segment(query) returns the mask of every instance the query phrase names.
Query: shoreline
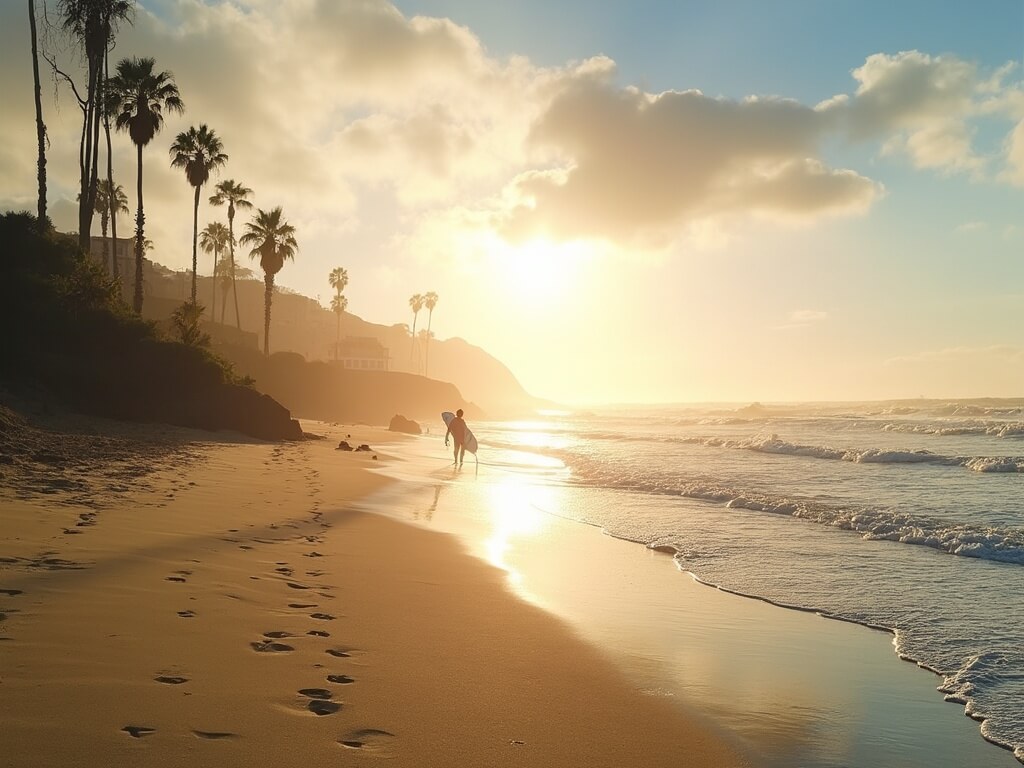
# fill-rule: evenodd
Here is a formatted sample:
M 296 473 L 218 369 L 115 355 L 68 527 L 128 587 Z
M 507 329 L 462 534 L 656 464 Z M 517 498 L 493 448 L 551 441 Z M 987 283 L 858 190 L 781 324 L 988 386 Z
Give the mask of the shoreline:
M 7 527 L 0 552 L 0 637 L 4 653 L 0 676 L 0 724 L 5 734 L 5 753 L 11 767 L 43 764 L 172 766 L 188 762 L 220 765 L 352 763 L 372 755 L 403 765 L 669 765 L 681 760 L 711 767 L 750 764 L 698 717 L 686 718 L 671 701 L 637 691 L 635 683 L 561 621 L 509 592 L 503 572 L 468 555 L 456 539 L 350 509 L 361 499 L 394 483 L 371 470 L 388 461 L 388 444 L 404 439 L 379 429 L 316 425 L 310 431 L 329 434 L 326 440 L 290 444 L 196 442 L 183 460 L 179 452 L 148 457 L 131 478 L 115 474 L 89 490 L 91 504 L 61 488 L 5 489 L 1 500 Z M 370 454 L 334 451 L 339 437 L 383 448 Z
M 765 766 L 924 766 L 951 764 L 981 768 L 1020 765 L 1012 752 L 982 737 L 977 720 L 965 717 L 962 706 L 950 705 L 935 688 L 942 679 L 916 662 L 907 663 L 895 652 L 893 632 L 786 606 L 717 587 L 687 572 L 667 554 L 606 533 L 600 528 L 551 511 L 581 502 L 580 491 L 519 472 L 501 473 L 491 467 L 479 473 L 441 468 L 440 449 L 408 443 L 407 469 L 394 462 L 385 470 L 414 483 L 419 474 L 430 478 L 404 500 L 394 497 L 395 486 L 369 505 L 376 511 L 458 536 L 475 556 L 505 569 L 508 588 L 565 620 L 633 679 L 676 699 L 741 739 L 741 744 Z

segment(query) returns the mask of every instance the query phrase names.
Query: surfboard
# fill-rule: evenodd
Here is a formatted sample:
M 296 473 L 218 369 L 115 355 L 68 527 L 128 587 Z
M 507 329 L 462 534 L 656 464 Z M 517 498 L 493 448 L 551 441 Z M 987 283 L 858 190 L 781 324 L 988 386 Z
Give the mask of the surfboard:
M 478 448 L 478 443 L 475 436 L 467 426 L 465 431 L 464 446 L 466 451 L 476 455 Z M 440 415 L 447 427 L 456 416 L 451 412 L 444 412 Z

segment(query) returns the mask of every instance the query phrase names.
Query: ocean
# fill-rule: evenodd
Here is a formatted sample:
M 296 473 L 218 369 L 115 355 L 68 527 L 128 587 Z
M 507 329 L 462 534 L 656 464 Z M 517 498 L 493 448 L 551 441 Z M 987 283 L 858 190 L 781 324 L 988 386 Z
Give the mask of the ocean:
M 599 526 L 610 536 L 671 554 L 680 569 L 721 590 L 893 633 L 895 654 L 936 673 L 936 700 L 943 698 L 978 722 L 981 738 L 1008 749 L 1024 763 L 1024 534 L 1024 402 L 903 402 L 896 403 L 616 408 L 573 413 L 550 412 L 528 421 L 471 423 L 480 443 L 480 468 L 468 462 L 458 475 L 440 475 L 446 484 L 473 481 L 501 488 L 496 478 L 516 475 L 535 487 L 560 488 L 558 495 L 532 494 L 528 503 L 540 513 Z M 422 439 L 441 465 L 444 455 L 436 434 Z M 986 745 L 995 765 L 1000 751 Z

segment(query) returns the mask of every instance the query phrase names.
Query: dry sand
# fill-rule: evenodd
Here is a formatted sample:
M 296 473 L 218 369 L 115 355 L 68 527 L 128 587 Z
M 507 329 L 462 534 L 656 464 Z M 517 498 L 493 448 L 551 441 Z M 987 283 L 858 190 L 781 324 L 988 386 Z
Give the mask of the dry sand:
M 386 460 L 387 441 L 403 438 L 362 427 L 319 427 L 330 439 L 293 444 L 211 442 L 211 435 L 165 428 L 136 428 L 113 438 L 95 434 L 109 428 L 77 424 L 74 439 L 30 429 L 7 415 L 0 464 L 0 752 L 4 766 L 311 766 L 361 764 L 381 758 L 406 766 L 730 766 L 747 764 L 703 720 L 668 700 L 644 695 L 605 658 L 550 615 L 510 594 L 504 573 L 466 554 L 454 538 L 345 508 L 354 500 L 390 482 L 368 470 Z M 333 450 L 340 438 L 383 448 L 383 452 L 350 453 Z

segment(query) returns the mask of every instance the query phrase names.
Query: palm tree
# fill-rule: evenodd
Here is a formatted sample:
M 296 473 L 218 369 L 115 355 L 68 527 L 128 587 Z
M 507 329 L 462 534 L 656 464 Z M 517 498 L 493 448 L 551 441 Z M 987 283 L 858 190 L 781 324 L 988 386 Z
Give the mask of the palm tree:
M 332 301 L 331 309 L 337 314 L 335 357 L 337 360 L 337 351 L 340 340 L 340 321 L 341 313 L 347 306 L 347 298 L 340 310 L 336 309 L 335 304 L 341 304 L 340 300 L 343 298 L 342 293 L 348 282 L 347 270 L 341 267 L 337 267 L 329 273 L 329 284 L 335 289 L 336 294 Z
M 46 130 L 42 115 L 41 94 L 38 59 L 37 29 L 35 14 L 35 0 L 28 0 L 28 7 L 30 26 L 32 61 L 34 81 L 34 92 L 38 149 L 37 170 L 38 193 L 37 210 L 37 221 L 40 228 L 44 227 L 47 219 L 46 184 L 46 156 L 45 152 L 46 136 Z
M 215 313 L 218 267 L 221 252 L 228 247 L 230 236 L 229 228 L 219 222 L 212 222 L 203 229 L 199 236 L 199 243 L 205 253 L 214 254 L 213 287 L 213 301 L 211 305 L 211 319 L 216 322 Z M 226 300 L 226 291 L 223 296 Z
M 113 193 L 110 192 L 111 188 L 107 179 L 98 181 L 95 202 L 95 211 L 101 215 L 101 232 L 104 243 L 104 259 L 106 263 L 107 253 L 107 234 L 108 222 L 116 222 L 117 213 L 129 213 L 127 197 L 121 185 L 117 184 L 113 186 Z M 116 240 L 110 240 L 112 257 L 112 274 L 115 278 L 119 278 L 119 268 L 116 249 Z
M 119 22 L 129 20 L 135 4 L 133 0 L 57 0 L 57 10 L 63 30 L 80 46 L 87 72 L 85 98 L 81 97 L 70 78 L 64 75 L 72 86 L 83 114 L 83 124 L 80 141 L 79 244 L 85 250 L 89 249 L 92 218 L 95 211 L 95 200 L 98 177 L 99 132 L 107 101 L 106 93 L 108 86 L 104 64 Z
M 342 313 L 347 309 L 348 303 L 348 298 L 339 293 L 331 299 L 331 310 L 336 313 L 337 322 L 336 323 L 336 334 L 335 359 L 338 360 L 338 351 L 340 343 L 340 321 Z
M 170 148 L 171 166 L 184 169 L 187 180 L 195 188 L 194 199 L 193 244 L 192 253 L 193 274 L 192 281 L 192 303 L 196 304 L 197 282 L 197 266 L 198 210 L 202 186 L 208 181 L 211 171 L 224 165 L 229 157 L 223 153 L 222 142 L 206 124 L 201 124 L 199 128 L 191 127 L 186 131 L 178 134 Z
M 236 267 L 234 255 L 235 240 L 233 234 L 233 222 L 236 209 L 252 209 L 252 204 L 247 198 L 252 194 L 252 190 L 230 179 L 220 182 L 216 187 L 216 193 L 208 199 L 211 205 L 218 206 L 228 203 L 228 222 L 230 238 L 230 273 L 231 277 L 237 328 L 241 331 L 237 292 Z
M 282 219 L 282 208 L 279 206 L 268 212 L 258 208 L 256 214 L 252 221 L 246 223 L 246 231 L 239 240 L 240 245 L 251 245 L 250 258 L 260 257 L 260 264 L 265 276 L 265 319 L 264 354 L 269 357 L 269 336 L 274 278 L 283 266 L 284 260 L 293 259 L 298 247 L 294 234 L 296 229 Z
M 414 294 L 409 300 L 409 304 L 414 314 L 414 322 L 412 328 L 412 339 L 411 360 L 413 360 L 415 356 L 416 344 L 416 325 L 418 313 L 422 308 L 426 298 L 420 294 Z
M 155 60 L 151 58 L 121 59 L 117 66 L 117 73 L 109 82 L 112 111 L 116 114 L 115 121 L 117 130 L 127 130 L 137 149 L 138 166 L 137 187 L 137 206 L 135 242 L 136 273 L 133 306 L 136 313 L 141 313 L 143 298 L 143 267 L 144 223 L 142 150 L 162 127 L 164 119 L 163 111 L 182 113 L 184 106 L 171 73 L 166 71 L 154 72 Z
M 424 303 L 428 311 L 428 329 L 426 351 L 425 370 L 424 375 L 429 377 L 429 359 L 430 339 L 433 337 L 430 331 L 432 323 L 432 313 L 439 299 L 438 294 L 432 291 L 424 295 Z

